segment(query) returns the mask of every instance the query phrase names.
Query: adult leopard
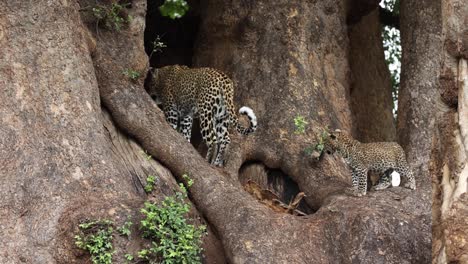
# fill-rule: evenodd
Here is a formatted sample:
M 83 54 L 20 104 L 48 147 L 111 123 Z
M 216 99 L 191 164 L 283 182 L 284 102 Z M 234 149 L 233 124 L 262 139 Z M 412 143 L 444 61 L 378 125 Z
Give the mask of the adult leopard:
M 149 84 L 148 93 L 154 98 L 162 104 L 162 109 L 165 113 L 166 119 L 172 127 L 182 133 L 185 138 L 190 142 L 193 119 L 198 117 L 200 121 L 201 135 L 208 148 L 206 159 L 213 164 L 221 167 L 224 163 L 224 154 L 227 147 L 231 142 L 228 131 L 230 127 L 235 127 L 240 134 L 247 135 L 253 133 L 257 127 L 257 120 L 256 116 L 251 108 L 245 106 L 240 108 L 239 113 L 247 115 L 250 125 L 246 129 L 239 124 L 233 101 L 234 87 L 232 80 L 225 74 L 213 68 L 190 68 L 186 66 L 172 65 L 152 70 Z

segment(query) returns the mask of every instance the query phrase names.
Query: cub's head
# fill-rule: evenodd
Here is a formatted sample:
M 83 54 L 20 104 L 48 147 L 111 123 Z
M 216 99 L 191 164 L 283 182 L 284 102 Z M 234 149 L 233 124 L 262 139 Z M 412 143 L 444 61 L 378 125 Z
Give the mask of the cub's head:
M 336 130 L 330 133 L 326 141 L 325 147 L 326 153 L 331 154 L 337 151 L 339 152 L 343 152 L 348 153 L 351 147 L 352 148 L 356 143 L 356 141 L 350 136 L 346 133 L 338 129 L 336 129 Z

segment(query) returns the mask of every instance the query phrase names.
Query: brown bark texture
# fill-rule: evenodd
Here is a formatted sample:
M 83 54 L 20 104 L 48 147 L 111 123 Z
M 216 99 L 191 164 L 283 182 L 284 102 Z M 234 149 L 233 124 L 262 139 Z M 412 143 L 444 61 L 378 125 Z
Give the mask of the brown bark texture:
M 350 51 L 349 58 L 352 78 L 350 91 L 351 111 L 352 109 L 356 140 L 357 139 L 363 142 L 395 141 L 396 137 L 396 129 L 395 120 L 393 116 L 392 88 L 389 71 L 385 62 L 384 55 L 381 27 L 379 20 L 379 11 L 377 7 L 370 14 L 363 16 L 359 22 L 349 26 L 349 31 Z
M 229 73 L 237 84 L 236 89 L 236 100 L 238 104 L 251 106 L 258 114 L 260 127 L 253 136 L 248 138 L 238 147 L 239 141 L 233 143 L 231 155 L 227 169 L 235 173 L 244 160 L 257 160 L 263 162 L 268 168 L 279 168 L 298 183 L 300 189 L 308 195 L 308 204 L 320 210 L 311 217 L 321 218 L 321 211 L 330 203 L 334 204 L 337 196 L 332 196 L 333 190 L 327 190 L 345 177 L 345 183 L 349 182 L 349 172 L 340 161 L 328 156 L 317 164 L 302 154 L 305 147 L 315 143 L 320 129 L 326 126 L 348 130 L 352 130 L 351 115 L 349 109 L 349 72 L 348 57 L 349 47 L 345 21 L 346 13 L 342 3 L 336 2 L 319 3 L 275 2 L 275 4 L 260 2 L 255 4 L 242 1 L 234 1 L 228 4 L 217 1 L 210 1 L 203 6 L 202 22 L 195 53 L 194 64 L 198 66 L 210 65 Z M 415 247 L 428 262 L 430 238 L 428 231 L 430 227 L 430 197 L 422 197 L 420 192 L 413 193 L 408 192 L 404 202 L 400 204 L 404 210 L 401 214 L 410 216 L 425 231 L 412 229 L 407 235 L 417 233 L 419 243 L 411 244 Z M 387 208 L 386 212 L 382 212 L 382 217 L 369 216 L 370 221 L 376 221 L 375 227 L 387 226 L 386 219 L 400 219 L 405 217 Z M 309 123 L 305 135 L 297 135 L 292 120 L 298 115 L 304 116 Z M 343 262 L 354 260 L 365 261 L 361 256 L 353 255 L 354 250 L 351 246 Z M 379 193 L 371 193 L 389 204 L 395 204 L 390 196 Z M 404 242 L 405 238 L 391 235 L 392 238 Z M 421 186 L 426 192 L 430 191 L 430 185 Z M 338 228 L 334 227 L 332 233 L 339 236 Z M 333 220 L 326 225 L 339 224 Z M 349 224 L 348 228 L 353 230 L 353 224 L 343 221 Z M 346 216 L 350 211 L 342 210 Z M 368 219 L 364 212 L 363 219 Z M 353 208 L 361 212 L 367 211 Z M 418 209 L 412 206 L 418 204 Z M 388 232 L 382 230 L 374 232 Z M 369 261 L 380 261 L 375 259 Z
M 430 184 L 421 171 L 417 171 L 418 191 L 394 188 L 379 192 L 371 192 L 365 197 L 351 197 L 343 193 L 350 181 L 349 171 L 339 157 L 327 156 L 316 162 L 304 150 L 318 141 L 318 135 L 325 126 L 352 131 L 349 97 L 350 82 L 349 45 L 344 2 L 336 1 L 203 1 L 200 6 L 203 14 L 194 57 L 194 65 L 214 67 L 228 73 L 236 83 L 236 103 L 250 106 L 256 111 L 260 125 L 253 137 L 233 136 L 226 168 L 215 168 L 206 163 L 196 150 L 167 124 L 162 113 L 143 88 L 144 74 L 135 82 L 121 73 L 127 68 L 146 73 L 149 63 L 143 47 L 146 1 L 134 0 L 127 11 L 134 19 L 120 31 L 98 30 L 92 16 L 81 10 L 96 2 L 84 0 L 77 2 L 59 1 L 4 1 L 0 3 L 0 86 L 2 90 L 0 101 L 1 124 L 0 129 L 0 192 L 3 198 L 0 204 L 0 263 L 87 263 L 86 256 L 74 246 L 73 236 L 81 219 L 111 218 L 118 223 L 125 221 L 127 216 L 140 217 L 138 210 L 148 197 L 141 190 L 142 177 L 147 173 L 158 173 L 160 183 L 153 195 L 155 199 L 162 199 L 176 183 L 165 169 L 136 157 L 142 149 L 159 161 L 180 181 L 182 174 L 188 174 L 195 181 L 189 191 L 191 199 L 213 230 L 204 242 L 211 247 L 204 258 L 207 263 L 223 262 L 223 252 L 230 263 L 428 263 L 430 258 Z M 279 169 L 289 176 L 307 196 L 307 202 L 316 212 L 305 217 L 275 213 L 245 192 L 237 179 L 238 170 L 245 161 L 257 161 L 272 169 Z M 135 237 L 131 242 L 117 237 L 115 246 L 120 254 L 129 249 L 136 250 L 146 242 Z M 301 115 L 308 123 L 304 133 L 295 133 L 294 119 Z M 102 107 L 107 109 L 118 129 L 125 133 L 126 139 L 119 138 Z M 410 154 L 417 147 L 410 142 L 405 145 Z M 122 253 L 113 262 L 124 263 Z M 412 164 L 419 164 L 418 157 L 413 157 Z M 416 112 L 413 119 L 426 113 Z
M 435 110 L 436 114 L 435 130 L 429 166 L 433 189 L 433 206 L 432 210 L 433 226 L 433 263 L 468 263 L 468 246 L 466 242 L 468 238 L 468 198 L 467 194 L 468 168 L 467 164 L 468 158 L 468 58 L 468 31 L 467 27 L 468 17 L 468 5 L 463 1 L 452 0 L 454 1 L 443 1 L 439 11 L 442 15 L 442 33 L 439 40 L 441 48 L 439 52 L 440 60 L 440 67 L 438 77 L 439 87 Z

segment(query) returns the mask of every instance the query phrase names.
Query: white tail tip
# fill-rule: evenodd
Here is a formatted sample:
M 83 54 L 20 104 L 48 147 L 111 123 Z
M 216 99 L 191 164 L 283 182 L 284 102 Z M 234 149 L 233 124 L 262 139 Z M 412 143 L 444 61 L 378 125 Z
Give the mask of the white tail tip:
M 239 111 L 240 114 L 246 114 L 249 118 L 253 125 L 256 126 L 257 124 L 257 119 L 255 114 L 251 108 L 246 106 L 244 106 L 240 108 Z

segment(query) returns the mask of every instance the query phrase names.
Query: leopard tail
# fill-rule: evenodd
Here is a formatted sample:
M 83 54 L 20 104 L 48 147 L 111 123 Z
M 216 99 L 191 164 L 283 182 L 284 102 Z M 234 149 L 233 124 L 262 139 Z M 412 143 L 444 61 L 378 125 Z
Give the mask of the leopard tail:
M 231 114 L 231 124 L 235 126 L 237 131 L 241 134 L 243 135 L 247 135 L 252 133 L 256 130 L 257 126 L 257 119 L 255 114 L 251 108 L 246 106 L 244 106 L 239 109 L 239 114 L 246 115 L 248 118 L 250 123 L 249 127 L 245 128 L 239 124 L 238 117 L 237 115 L 233 114 Z

